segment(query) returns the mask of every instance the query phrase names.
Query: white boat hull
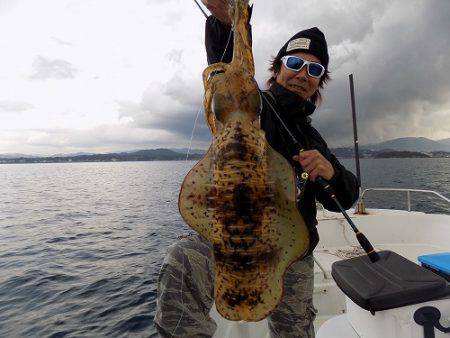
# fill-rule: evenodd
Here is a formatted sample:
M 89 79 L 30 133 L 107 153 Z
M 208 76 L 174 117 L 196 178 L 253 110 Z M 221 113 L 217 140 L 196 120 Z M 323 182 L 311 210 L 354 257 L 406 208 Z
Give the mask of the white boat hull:
M 356 333 L 355 337 L 374 338 L 386 337 L 393 338 L 424 338 L 423 327 L 419 325 L 413 320 L 415 311 L 424 306 L 432 306 L 438 309 L 441 313 L 441 325 L 445 326 L 449 326 L 450 312 L 450 298 L 441 299 L 402 307 L 378 312 L 373 315 L 369 312 L 361 308 L 348 298 L 346 296 L 347 314 L 339 319 L 348 323 Z M 328 333 L 319 329 L 315 338 L 329 338 Z M 448 333 L 446 334 L 435 329 L 435 338 L 442 338 L 449 337 Z M 348 338 L 341 334 L 335 334 L 331 337 L 340 338 Z

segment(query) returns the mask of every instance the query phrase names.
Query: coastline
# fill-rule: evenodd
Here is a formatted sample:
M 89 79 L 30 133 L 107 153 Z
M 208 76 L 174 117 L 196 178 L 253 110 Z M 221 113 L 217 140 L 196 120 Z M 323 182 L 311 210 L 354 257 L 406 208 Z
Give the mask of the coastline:
M 144 150 L 126 153 L 93 154 L 70 156 L 57 156 L 39 157 L 35 156 L 10 158 L 6 157 L 0 157 L 0 164 L 18 164 L 41 163 L 71 163 L 94 162 L 123 162 L 146 161 L 175 161 L 186 160 L 186 154 L 176 152 L 166 149 L 155 149 L 153 150 Z M 416 152 L 406 151 L 384 150 L 380 151 L 366 150 L 362 150 L 359 158 L 370 158 L 374 159 L 391 158 L 450 158 L 450 152 L 441 151 L 429 152 Z M 331 151 L 336 157 L 344 159 L 352 159 L 354 154 L 352 149 L 341 149 L 331 149 Z M 188 156 L 188 160 L 198 160 L 203 158 L 204 154 L 194 153 Z

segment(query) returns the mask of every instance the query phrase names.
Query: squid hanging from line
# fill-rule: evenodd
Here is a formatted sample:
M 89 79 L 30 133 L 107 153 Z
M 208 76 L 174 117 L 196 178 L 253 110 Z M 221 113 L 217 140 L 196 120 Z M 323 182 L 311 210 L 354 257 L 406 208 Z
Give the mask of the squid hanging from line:
M 305 223 L 296 206 L 296 187 L 294 171 L 288 161 L 267 143 L 264 132 L 259 125 L 259 114 L 261 110 L 261 99 L 254 75 L 254 63 L 250 42 L 248 0 L 235 0 L 231 13 L 233 18 L 234 36 L 233 60 L 230 64 L 218 63 L 207 67 L 203 73 L 205 92 L 204 104 L 206 120 L 212 134 L 212 143 L 206 155 L 190 171 L 184 179 L 179 196 L 179 210 L 185 222 L 213 245 L 215 263 L 214 290 L 216 308 L 221 315 L 230 320 L 259 321 L 268 316 L 281 301 L 283 288 L 283 275 L 290 264 L 304 256 L 309 248 L 309 235 Z

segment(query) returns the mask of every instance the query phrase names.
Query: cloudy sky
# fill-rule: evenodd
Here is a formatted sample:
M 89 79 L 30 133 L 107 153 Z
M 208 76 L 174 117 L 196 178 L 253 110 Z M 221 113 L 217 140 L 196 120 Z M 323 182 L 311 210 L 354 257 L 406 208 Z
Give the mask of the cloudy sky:
M 104 152 L 162 147 L 188 147 L 197 113 L 202 107 L 201 71 L 206 67 L 206 56 L 203 45 L 205 19 L 192 0 L 136 0 L 130 1 L 108 0 L 0 0 L 0 153 L 50 154 L 80 152 Z M 347 75 L 353 72 L 355 79 L 360 140 L 362 144 L 409 136 L 421 136 L 436 139 L 450 138 L 450 0 L 255 0 L 252 20 L 257 79 L 262 88 L 267 77 L 268 61 L 288 38 L 301 29 L 317 26 L 325 32 L 330 50 L 330 68 L 333 79 L 324 92 L 324 101 L 313 116 L 313 123 L 332 147 L 351 144 L 353 140 Z M 193 148 L 206 148 L 210 139 L 201 111 L 192 142 Z

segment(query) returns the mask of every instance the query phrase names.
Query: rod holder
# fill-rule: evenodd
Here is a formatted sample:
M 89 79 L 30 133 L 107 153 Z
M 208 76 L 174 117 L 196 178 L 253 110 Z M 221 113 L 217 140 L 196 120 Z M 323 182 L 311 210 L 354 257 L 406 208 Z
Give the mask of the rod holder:
M 436 329 L 444 333 L 450 333 L 450 327 L 443 327 L 439 321 L 441 317 L 441 313 L 437 308 L 430 306 L 422 307 L 415 311 L 414 316 L 414 321 L 419 325 L 424 327 L 424 338 L 435 338 L 435 329 Z

